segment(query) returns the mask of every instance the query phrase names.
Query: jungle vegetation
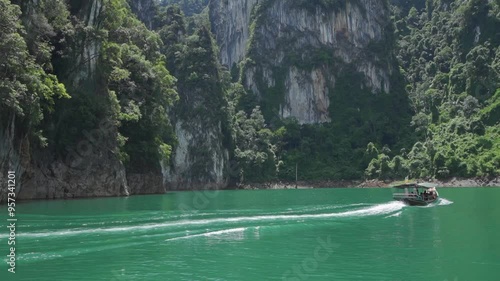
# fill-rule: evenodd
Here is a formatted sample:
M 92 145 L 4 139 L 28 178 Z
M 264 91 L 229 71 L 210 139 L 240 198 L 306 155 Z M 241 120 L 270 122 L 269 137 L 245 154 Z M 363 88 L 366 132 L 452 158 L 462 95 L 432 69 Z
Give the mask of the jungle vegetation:
M 135 17 L 126 0 L 103 0 L 104 7 L 96 25 L 91 25 L 88 18 L 81 17 L 81 1 L 47 0 L 34 5 L 30 1 L 0 0 L 0 126 L 2 130 L 15 122 L 17 138 L 31 140 L 31 150 L 46 149 L 56 157 L 64 157 L 69 147 L 74 146 L 84 133 L 96 128 L 104 120 L 114 125 L 107 132 L 105 146 L 116 153 L 131 172 L 159 171 L 161 161 L 168 163 L 176 140 L 171 118 L 172 113 L 187 119 L 192 114 L 203 114 L 221 123 L 225 145 L 239 172 L 231 175 L 235 183 L 294 179 L 297 164 L 302 180 L 379 179 L 473 177 L 492 177 L 500 174 L 500 1 L 467 0 L 392 1 L 392 35 L 384 46 L 375 46 L 373 51 L 393 57 L 396 70 L 391 78 L 392 92 L 374 95 L 369 89 L 356 86 L 360 74 L 346 66 L 338 78 L 329 110 L 332 121 L 324 124 L 302 125 L 292 119 L 278 119 L 275 114 L 282 88 L 271 88 L 269 98 L 259 99 L 245 90 L 240 81 L 239 69 L 226 69 L 219 64 L 218 51 L 206 12 L 207 0 L 164 0 L 158 2 L 153 31 Z M 298 7 L 316 5 L 330 9 L 340 1 L 300 1 Z M 195 108 L 192 100 L 198 97 L 209 102 Z M 315 58 L 322 61 L 332 59 L 321 52 Z

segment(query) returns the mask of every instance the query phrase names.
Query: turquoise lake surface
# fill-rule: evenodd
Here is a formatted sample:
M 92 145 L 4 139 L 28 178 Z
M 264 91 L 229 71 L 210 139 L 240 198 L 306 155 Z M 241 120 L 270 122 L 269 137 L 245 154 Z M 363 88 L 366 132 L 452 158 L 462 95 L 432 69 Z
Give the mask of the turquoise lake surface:
M 385 280 L 500 281 L 500 188 L 440 188 L 440 202 L 428 207 L 410 207 L 392 200 L 391 189 L 333 189 L 179 192 L 162 195 L 59 201 L 36 201 L 19 203 L 16 207 L 16 274 L 8 273 L 7 256 L 8 252 L 7 206 L 2 206 L 0 217 L 0 246 L 4 262 L 0 270 L 0 280 L 218 280 Z

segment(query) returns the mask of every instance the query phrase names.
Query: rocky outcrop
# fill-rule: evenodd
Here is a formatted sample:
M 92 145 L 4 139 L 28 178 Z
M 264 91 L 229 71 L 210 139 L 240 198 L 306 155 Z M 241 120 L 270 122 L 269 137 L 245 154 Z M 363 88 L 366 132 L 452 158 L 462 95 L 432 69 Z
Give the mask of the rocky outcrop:
M 389 10 L 386 2 L 382 0 L 341 1 L 335 7 L 323 8 L 318 5 L 313 10 L 291 0 L 277 1 L 236 0 L 232 1 L 212 1 L 210 7 L 210 17 L 213 31 L 220 48 L 220 62 L 230 68 L 242 60 L 243 83 L 247 89 L 263 98 L 276 92 L 284 92 L 278 107 L 282 118 L 294 117 L 301 123 L 318 123 L 331 121 L 327 111 L 330 104 L 329 96 L 334 94 L 336 78 L 344 69 L 346 65 L 354 65 L 356 70 L 363 75 L 364 81 L 359 81 L 374 92 L 390 92 L 390 82 L 391 68 L 387 58 L 380 57 L 370 51 L 373 45 L 383 44 L 387 37 L 386 28 L 389 23 Z
M 16 199 L 49 199 L 95 197 L 129 195 L 128 187 L 125 175 L 125 168 L 113 151 L 116 144 L 108 142 L 114 138 L 110 134 L 115 134 L 117 129 L 113 126 L 106 126 L 103 121 L 99 130 L 92 131 L 73 148 L 68 148 L 68 155 L 63 158 L 55 158 L 53 151 L 49 149 L 36 149 L 30 148 L 29 137 L 14 136 L 15 129 L 13 120 L 10 125 L 0 133 L 0 161 L 1 181 L 6 182 L 5 177 L 8 171 L 16 171 Z M 6 200 L 7 188 L 3 185 L 0 194 L 0 203 Z
M 63 156 L 55 152 L 53 147 L 42 148 L 31 143 L 33 137 L 25 130 L 16 128 L 15 115 L 8 120 L 1 120 L 0 127 L 0 179 L 3 183 L 8 170 L 15 170 L 17 183 L 16 194 L 18 199 L 49 199 L 129 195 L 124 166 L 115 152 L 117 147 L 116 140 L 117 129 L 115 124 L 104 121 L 100 122 L 99 127 L 89 132 L 82 132 L 82 139 L 71 147 L 67 147 L 67 154 Z M 88 91 L 82 91 L 78 94 L 95 94 L 90 90 L 96 85 L 95 81 L 100 45 L 99 41 L 89 37 L 85 34 L 81 40 L 80 49 L 75 49 L 73 55 L 73 65 L 77 68 L 70 71 L 68 79 L 73 83 L 72 87 L 76 88 L 85 87 Z M 80 4 L 74 14 L 89 28 L 97 28 L 103 11 L 103 2 L 99 0 L 93 0 Z M 0 202 L 5 202 L 7 191 L 3 184 L 0 193 Z M 34 10 L 32 5 L 38 5 L 38 1 L 28 2 L 24 8 L 29 11 Z
M 93 146 L 89 155 L 72 154 L 64 160 L 48 161 L 49 165 L 45 165 L 46 161 L 37 161 L 26 170 L 18 196 L 19 199 L 49 199 L 72 198 L 121 196 L 130 195 L 125 175 L 125 170 L 122 164 L 112 152 L 97 146 Z
M 164 186 L 163 182 L 163 178 L 161 174 L 151 173 L 144 174 L 127 174 L 127 181 L 129 188 L 130 195 L 143 194 L 161 194 L 166 192 L 165 184 Z

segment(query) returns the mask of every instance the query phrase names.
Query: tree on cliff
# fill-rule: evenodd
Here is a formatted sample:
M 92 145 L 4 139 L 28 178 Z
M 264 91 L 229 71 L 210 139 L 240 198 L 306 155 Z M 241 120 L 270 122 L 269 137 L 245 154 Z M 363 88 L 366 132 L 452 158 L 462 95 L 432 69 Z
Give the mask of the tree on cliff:
M 43 119 L 54 111 L 55 100 L 61 98 L 70 98 L 65 87 L 51 71 L 50 54 L 51 47 L 45 41 L 45 35 L 27 33 L 25 28 L 22 24 L 20 7 L 11 3 L 7 0 L 0 0 L 0 51 L 1 55 L 0 72 L 0 128 L 5 128 L 13 121 L 16 127 L 15 132 L 20 132 L 36 139 L 40 145 L 45 146 L 46 142 L 40 124 Z M 41 11 L 38 18 L 39 22 L 31 22 L 35 26 L 42 23 L 46 23 L 47 29 L 52 30 L 51 23 L 57 22 L 58 18 L 47 19 Z

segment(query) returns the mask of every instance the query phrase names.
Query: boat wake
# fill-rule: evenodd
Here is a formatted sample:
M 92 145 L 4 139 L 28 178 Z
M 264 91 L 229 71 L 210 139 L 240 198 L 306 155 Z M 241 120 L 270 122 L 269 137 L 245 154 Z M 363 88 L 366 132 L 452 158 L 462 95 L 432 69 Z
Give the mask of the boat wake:
M 250 228 L 248 227 L 241 227 L 239 228 L 226 229 L 224 230 L 212 231 L 199 234 L 195 234 L 178 237 L 166 239 L 165 241 L 171 241 L 187 239 L 201 237 L 205 237 L 220 236 L 229 235 L 237 233 L 237 234 L 241 234 L 246 230 Z
M 313 206 L 296 209 L 282 209 L 270 214 L 268 210 L 254 210 L 254 216 L 244 210 L 241 214 L 235 209 L 228 218 L 228 213 L 220 212 L 207 213 L 202 216 L 185 217 L 179 220 L 179 213 L 165 213 L 163 221 L 158 221 L 158 216 L 153 216 L 149 219 L 144 219 L 142 223 L 135 220 L 124 220 L 121 225 L 116 225 L 117 221 L 113 221 L 111 225 L 99 225 L 83 223 L 77 226 L 69 218 L 62 228 L 54 229 L 48 229 L 27 228 L 16 234 L 28 244 L 46 243 L 52 245 L 43 253 L 36 252 L 19 254 L 19 259 L 29 263 L 41 260 L 50 260 L 79 255 L 88 255 L 99 251 L 135 247 L 142 247 L 143 244 L 164 242 L 169 243 L 179 242 L 192 239 L 208 239 L 212 243 L 218 243 L 222 241 L 239 241 L 251 238 L 258 239 L 262 235 L 267 235 L 297 228 L 318 223 L 322 224 L 374 216 L 398 215 L 405 206 L 402 202 L 395 201 L 378 204 L 362 204 L 322 206 Z M 58 243 L 47 243 L 54 240 L 72 240 L 76 237 L 84 243 L 63 249 L 58 248 Z M 99 241 L 107 241 L 107 245 L 103 247 Z M 6 238 L 6 234 L 0 234 L 0 238 Z
M 125 225 L 109 227 L 96 227 L 88 226 L 65 229 L 46 230 L 39 232 L 24 232 L 18 233 L 18 237 L 41 238 L 54 239 L 79 235 L 99 235 L 126 232 L 133 234 L 145 234 L 153 232 L 165 232 L 170 233 L 187 229 L 205 228 L 208 226 L 220 225 L 218 226 L 234 226 L 243 227 L 277 222 L 290 223 L 303 222 L 307 220 L 317 220 L 337 218 L 360 218 L 368 216 L 387 215 L 401 210 L 406 205 L 397 201 L 391 201 L 391 202 L 367 206 L 351 210 L 321 213 L 305 213 L 293 214 L 283 213 L 275 215 L 268 214 L 249 216 L 222 217 L 174 220 L 169 220 L 162 222 L 148 223 L 129 225 Z M 0 238 L 8 237 L 4 234 L 1 234 Z
M 283 225 L 275 225 L 271 224 L 265 225 L 265 223 L 278 221 L 287 222 L 303 222 L 306 220 L 317 220 L 327 218 L 347 218 L 362 217 L 391 214 L 397 212 L 391 216 L 400 214 L 405 205 L 403 203 L 396 201 L 374 205 L 354 210 L 332 213 L 309 214 L 279 215 L 268 215 L 245 217 L 228 218 L 224 219 L 211 220 L 211 223 L 246 223 L 255 222 L 261 225 L 253 227 L 251 226 L 240 227 L 200 233 L 187 234 L 183 236 L 166 239 L 165 241 L 172 241 L 202 237 L 208 237 L 217 236 L 217 238 L 228 238 L 235 239 L 235 237 L 241 237 L 246 230 L 253 229 L 258 230 L 262 225 L 268 227 L 283 227 Z M 367 204 L 358 204 L 355 206 L 366 205 Z
M 426 206 L 422 206 L 422 208 L 430 208 L 438 206 L 444 206 L 453 204 L 455 202 L 446 199 L 444 198 L 440 198 L 434 202 L 433 203 Z
M 448 200 L 444 198 L 440 198 L 438 203 L 435 205 L 441 206 L 450 205 L 454 203 L 453 201 Z
M 399 211 L 395 213 L 387 216 L 385 218 L 395 217 L 399 217 L 402 213 L 402 211 Z

